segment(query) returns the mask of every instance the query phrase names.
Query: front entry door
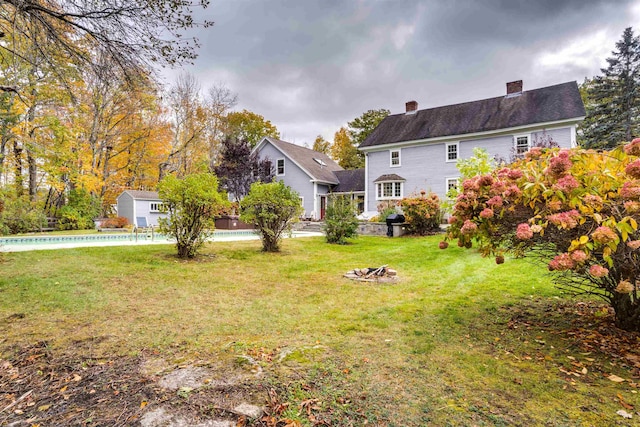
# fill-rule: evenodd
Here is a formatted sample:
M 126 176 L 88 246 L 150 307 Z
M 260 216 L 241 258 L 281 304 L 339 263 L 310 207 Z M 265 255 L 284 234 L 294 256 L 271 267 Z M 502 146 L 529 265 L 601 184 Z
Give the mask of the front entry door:
M 325 216 L 326 204 L 326 196 L 320 196 L 320 220 L 323 220 Z

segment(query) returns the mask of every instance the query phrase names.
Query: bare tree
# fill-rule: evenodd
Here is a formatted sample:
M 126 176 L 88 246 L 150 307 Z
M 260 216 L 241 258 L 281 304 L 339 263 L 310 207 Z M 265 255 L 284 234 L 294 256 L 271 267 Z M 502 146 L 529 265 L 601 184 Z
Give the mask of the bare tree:
M 172 122 L 174 135 L 171 150 L 165 162 L 161 163 L 159 176 L 160 180 L 169 172 L 175 172 L 180 176 L 184 176 L 190 173 L 194 173 L 198 163 L 203 157 L 207 149 L 203 148 L 206 128 L 206 113 L 201 96 L 201 90 L 200 83 L 194 75 L 187 73 L 179 76 L 175 84 L 171 87 L 168 95 L 169 103 L 172 113 Z
M 197 39 L 183 37 L 184 30 L 200 26 L 205 28 L 213 24 L 208 21 L 197 22 L 193 16 L 195 8 L 207 8 L 209 0 L 5 0 L 0 3 L 0 37 L 22 35 L 32 37 L 32 41 L 40 56 L 53 65 L 61 59 L 83 65 L 96 65 L 90 50 L 99 50 L 116 64 L 127 77 L 154 63 L 171 66 L 193 61 L 196 57 L 196 50 L 199 45 Z M 13 51 L 10 44 L 1 44 L 0 51 L 21 54 Z M 15 86 L 3 85 L 0 90 L 15 91 Z
M 229 110 L 235 106 L 237 102 L 238 96 L 223 84 L 217 83 L 209 89 L 206 101 L 209 116 L 208 120 L 209 156 L 209 169 L 213 171 L 218 157 L 223 136 L 224 119 Z

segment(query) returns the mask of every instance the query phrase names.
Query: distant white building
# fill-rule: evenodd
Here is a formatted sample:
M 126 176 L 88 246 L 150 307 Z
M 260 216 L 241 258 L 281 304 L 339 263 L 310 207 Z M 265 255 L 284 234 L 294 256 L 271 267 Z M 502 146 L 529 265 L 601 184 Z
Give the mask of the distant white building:
M 166 217 L 166 213 L 162 212 L 162 202 L 159 197 L 157 192 L 149 191 L 126 190 L 117 197 L 117 210 L 118 216 L 127 218 L 130 223 L 137 227 L 141 227 L 158 226 L 158 218 Z

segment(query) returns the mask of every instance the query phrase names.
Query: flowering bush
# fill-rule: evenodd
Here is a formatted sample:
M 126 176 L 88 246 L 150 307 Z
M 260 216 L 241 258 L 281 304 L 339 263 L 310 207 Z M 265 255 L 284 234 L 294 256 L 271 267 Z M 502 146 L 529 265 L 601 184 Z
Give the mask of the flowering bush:
M 421 235 L 425 235 L 438 229 L 442 218 L 439 197 L 434 193 L 427 194 L 425 191 L 421 191 L 420 194 L 404 198 L 400 202 L 401 207 L 410 232 Z
M 456 200 L 447 239 L 458 239 L 458 245 L 468 247 L 474 242 L 484 256 L 494 255 L 497 262 L 503 262 L 505 252 L 517 256 L 534 255 L 546 262 L 558 285 L 575 293 L 585 293 L 602 297 L 615 309 L 617 326 L 626 330 L 640 331 L 640 232 L 637 225 L 640 219 L 640 138 L 621 148 L 608 152 L 600 152 L 576 149 L 532 149 L 525 157 L 504 168 L 466 180 Z

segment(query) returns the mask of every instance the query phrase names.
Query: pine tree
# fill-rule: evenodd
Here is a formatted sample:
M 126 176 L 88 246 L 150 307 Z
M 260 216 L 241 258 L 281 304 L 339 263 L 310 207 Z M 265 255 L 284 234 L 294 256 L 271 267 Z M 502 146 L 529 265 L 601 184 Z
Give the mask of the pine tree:
M 640 112 L 640 38 L 634 35 L 631 27 L 624 30 L 621 40 L 616 43 L 616 50 L 612 51 L 613 56 L 607 59 L 608 67 L 601 69 L 603 75 L 594 77 L 586 87 L 587 103 L 587 117 L 581 125 L 581 130 L 584 136 L 583 145 L 587 148 L 595 148 L 610 149 L 625 141 L 629 141 L 640 134 L 640 121 L 638 116 Z

